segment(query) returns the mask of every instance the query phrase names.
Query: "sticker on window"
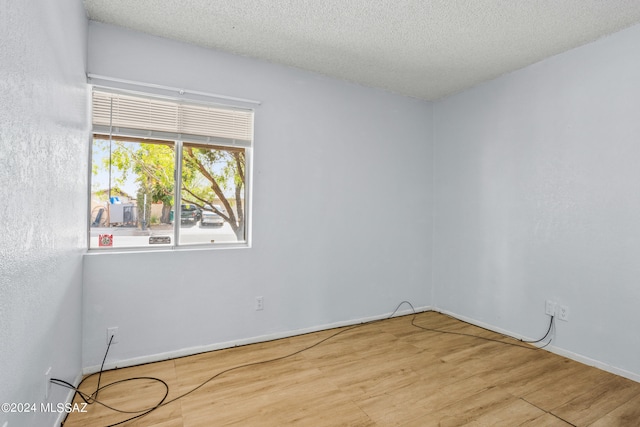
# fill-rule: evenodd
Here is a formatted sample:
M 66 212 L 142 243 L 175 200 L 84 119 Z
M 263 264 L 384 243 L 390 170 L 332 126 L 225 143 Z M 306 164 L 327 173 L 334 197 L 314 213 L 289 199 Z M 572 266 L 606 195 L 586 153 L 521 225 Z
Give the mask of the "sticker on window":
M 111 234 L 100 234 L 99 237 L 99 246 L 102 247 L 112 247 L 113 245 L 113 235 Z

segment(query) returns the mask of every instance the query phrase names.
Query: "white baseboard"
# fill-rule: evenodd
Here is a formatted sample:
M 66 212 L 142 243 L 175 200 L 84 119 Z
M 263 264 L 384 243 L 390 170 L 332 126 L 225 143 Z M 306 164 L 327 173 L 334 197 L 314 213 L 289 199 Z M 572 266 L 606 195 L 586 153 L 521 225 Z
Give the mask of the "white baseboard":
M 618 368 L 576 353 L 551 345 L 551 346 L 544 348 L 554 353 L 568 358 L 582 363 L 586 365 L 595 367 L 602 370 L 640 383 L 640 374 L 635 373 Z
M 274 333 L 202 346 L 191 347 L 173 351 L 138 357 L 127 359 L 123 359 L 111 362 L 106 362 L 104 366 L 104 370 L 108 370 L 133 366 L 172 359 L 206 352 L 262 342 L 270 341 L 326 330 L 386 319 L 390 317 L 392 313 L 390 312 L 385 314 L 363 318 L 338 322 L 301 329 Z M 82 372 L 83 376 L 100 371 L 100 366 L 96 365 L 83 368 Z M 414 311 L 408 308 L 396 311 L 394 317 L 411 314 Z M 415 313 L 425 312 L 432 310 L 431 306 L 415 307 Z
M 638 382 L 640 382 L 640 374 L 635 373 L 618 368 L 607 364 L 553 345 L 548 345 L 544 350 L 563 356 L 586 365 L 595 367 L 604 371 Z M 480 327 L 518 339 L 527 340 L 532 340 L 532 337 L 526 337 L 516 333 L 473 319 L 445 310 L 434 308 L 433 311 L 448 315 L 455 318 Z

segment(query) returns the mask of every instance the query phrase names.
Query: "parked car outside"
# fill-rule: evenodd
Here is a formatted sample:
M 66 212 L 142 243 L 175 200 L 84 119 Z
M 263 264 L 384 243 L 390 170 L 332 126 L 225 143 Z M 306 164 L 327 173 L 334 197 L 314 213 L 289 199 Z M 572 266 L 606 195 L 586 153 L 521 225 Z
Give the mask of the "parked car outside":
M 192 204 L 181 204 L 181 223 L 186 224 L 190 223 L 193 224 L 197 223 L 201 218 L 202 214 L 200 208 Z
M 222 226 L 225 222 L 223 218 L 215 212 L 206 210 L 202 211 L 201 226 L 215 225 Z M 223 208 L 217 205 L 213 206 L 220 212 L 224 212 Z

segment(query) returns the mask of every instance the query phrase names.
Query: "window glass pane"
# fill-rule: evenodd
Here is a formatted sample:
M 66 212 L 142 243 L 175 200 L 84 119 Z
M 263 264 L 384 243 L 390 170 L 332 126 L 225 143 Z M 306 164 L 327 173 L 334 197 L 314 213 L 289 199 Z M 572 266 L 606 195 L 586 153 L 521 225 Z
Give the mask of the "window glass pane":
M 229 148 L 200 144 L 184 143 L 182 153 L 182 173 L 180 239 L 180 244 L 204 244 L 246 241 L 245 220 L 245 148 Z
M 119 248 L 172 246 L 174 234 L 171 215 L 173 206 L 175 151 L 174 142 L 136 140 L 132 138 L 114 137 L 110 143 L 108 137 L 96 135 L 93 141 L 92 154 L 90 248 Z

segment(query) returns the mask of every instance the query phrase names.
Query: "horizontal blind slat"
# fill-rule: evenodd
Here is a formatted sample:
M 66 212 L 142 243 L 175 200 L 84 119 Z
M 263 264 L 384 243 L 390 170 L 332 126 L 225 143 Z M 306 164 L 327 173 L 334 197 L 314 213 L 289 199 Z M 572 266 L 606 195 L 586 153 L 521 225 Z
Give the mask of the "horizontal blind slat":
M 224 140 L 236 140 L 252 142 L 253 137 L 253 112 L 249 111 L 211 107 L 117 93 L 104 92 L 94 89 L 93 96 L 93 121 L 94 127 L 110 126 L 125 129 L 136 129 L 140 131 L 162 132 L 168 134 L 186 134 L 194 136 L 200 141 L 205 137 L 213 138 L 217 141 Z

